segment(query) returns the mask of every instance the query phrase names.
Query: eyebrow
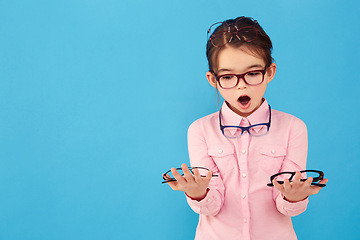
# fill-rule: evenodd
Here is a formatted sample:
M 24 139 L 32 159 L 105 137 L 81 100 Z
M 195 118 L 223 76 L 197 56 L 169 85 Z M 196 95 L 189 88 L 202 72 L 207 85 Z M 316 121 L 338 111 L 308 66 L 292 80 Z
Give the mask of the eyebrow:
M 260 64 L 255 64 L 253 65 L 252 65 L 246 68 L 246 70 L 253 68 L 258 67 L 264 68 L 265 67 Z M 231 69 L 222 68 L 218 70 L 218 73 L 223 72 L 228 72 L 233 71 L 235 70 Z

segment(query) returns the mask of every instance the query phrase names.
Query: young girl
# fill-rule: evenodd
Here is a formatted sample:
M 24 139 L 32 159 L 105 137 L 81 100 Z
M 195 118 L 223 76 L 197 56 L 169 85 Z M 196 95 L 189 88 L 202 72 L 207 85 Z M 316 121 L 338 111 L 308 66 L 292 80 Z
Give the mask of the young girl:
M 270 39 L 259 24 L 251 18 L 240 17 L 235 19 L 215 24 L 209 30 L 209 38 L 207 44 L 207 56 L 209 67 L 206 77 L 210 84 L 219 91 L 225 101 L 220 111 L 197 120 L 188 129 L 188 145 L 191 167 L 204 167 L 210 170 L 205 177 L 200 175 L 199 169 L 193 168 L 192 173 L 184 163 L 182 166 L 183 176 L 173 167 L 171 171 L 176 181 L 167 182 L 172 189 L 185 192 L 190 207 L 200 215 L 195 239 L 208 240 L 238 239 L 265 240 L 297 240 L 290 217 L 304 212 L 308 203 L 308 197 L 319 192 L 321 187 L 311 185 L 312 178 L 302 182 L 300 170 L 306 170 L 307 148 L 307 130 L 305 124 L 299 119 L 291 115 L 271 109 L 267 101 L 263 97 L 268 83 L 273 80 L 276 72 L 276 66 L 271 56 L 272 44 Z M 297 172 L 292 182 L 285 178 L 283 185 L 273 180 L 274 187 L 267 186 L 271 175 L 285 171 Z M 319 183 L 327 183 L 326 178 Z

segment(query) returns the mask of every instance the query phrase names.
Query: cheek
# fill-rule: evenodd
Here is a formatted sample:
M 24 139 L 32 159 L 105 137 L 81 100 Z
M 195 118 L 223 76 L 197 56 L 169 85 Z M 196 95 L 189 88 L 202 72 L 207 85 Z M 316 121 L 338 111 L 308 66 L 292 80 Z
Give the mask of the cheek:
M 220 94 L 226 101 L 231 102 L 234 97 L 234 95 L 233 91 L 229 90 L 226 90 L 219 88 L 219 92 Z
M 264 95 L 265 92 L 267 87 L 267 85 L 265 82 L 261 85 L 260 85 L 258 89 L 256 89 L 257 96 L 258 95 L 262 95 L 260 96 Z

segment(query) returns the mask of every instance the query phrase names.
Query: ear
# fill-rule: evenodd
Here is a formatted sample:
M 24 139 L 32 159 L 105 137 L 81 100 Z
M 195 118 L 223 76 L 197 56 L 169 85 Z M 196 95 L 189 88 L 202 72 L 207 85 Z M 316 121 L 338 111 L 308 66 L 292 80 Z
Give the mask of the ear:
M 267 69 L 265 77 L 266 76 L 267 76 L 267 80 L 268 84 L 270 82 L 274 79 L 277 67 L 275 63 L 271 63 L 269 67 Z
M 217 88 L 217 82 L 215 77 L 213 73 L 209 71 L 206 73 L 206 77 L 211 86 L 214 86 L 212 87 Z

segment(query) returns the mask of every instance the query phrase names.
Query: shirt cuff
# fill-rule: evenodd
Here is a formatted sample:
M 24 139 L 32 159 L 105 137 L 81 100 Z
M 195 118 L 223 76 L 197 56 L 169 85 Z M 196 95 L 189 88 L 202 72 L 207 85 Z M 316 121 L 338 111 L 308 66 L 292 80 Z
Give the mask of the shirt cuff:
M 221 201 L 217 195 L 216 190 L 210 189 L 209 189 L 205 198 L 200 201 L 194 200 L 186 196 L 188 204 L 193 210 L 195 212 L 199 214 L 202 214 L 210 216 L 215 216 L 220 211 L 221 207 Z
M 276 204 L 279 211 L 283 214 L 289 216 L 295 216 L 300 214 L 306 210 L 309 200 L 308 198 L 305 199 L 301 201 L 295 202 L 290 202 L 284 199 L 284 196 L 281 194 L 279 194 L 276 200 Z
M 210 190 L 208 187 L 206 194 L 206 196 L 201 200 L 200 201 L 192 198 L 185 193 L 187 199 L 189 203 L 190 203 L 195 206 L 205 206 L 206 204 L 207 203 L 211 201 L 210 199 L 211 199 L 209 192 L 210 192 Z

